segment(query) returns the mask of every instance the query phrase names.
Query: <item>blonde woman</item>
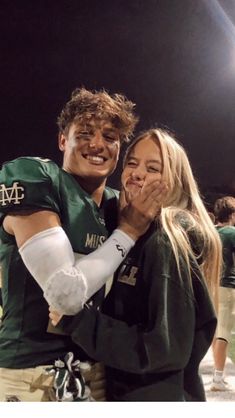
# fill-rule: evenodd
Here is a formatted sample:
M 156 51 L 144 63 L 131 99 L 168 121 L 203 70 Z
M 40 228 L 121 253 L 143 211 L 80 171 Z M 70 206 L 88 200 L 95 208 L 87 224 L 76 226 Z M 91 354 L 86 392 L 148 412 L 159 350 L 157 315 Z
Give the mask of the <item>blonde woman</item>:
M 123 263 L 117 270 L 111 291 L 105 301 L 102 312 L 89 306 L 72 319 L 63 318 L 58 325 L 71 335 L 73 340 L 93 358 L 103 362 L 106 366 L 107 390 L 107 399 L 113 401 L 205 401 L 203 385 L 198 373 L 199 365 L 212 341 L 216 325 L 216 320 L 213 302 L 217 300 L 217 292 L 221 261 L 221 245 L 219 237 L 201 199 L 185 150 L 166 130 L 154 129 L 142 133 L 127 149 L 122 176 L 122 184 L 125 200 L 129 200 L 141 193 L 144 182 L 151 177 L 167 183 L 168 189 L 160 214 L 147 231 L 136 243 Z M 57 317 L 52 312 L 51 317 L 56 324 Z

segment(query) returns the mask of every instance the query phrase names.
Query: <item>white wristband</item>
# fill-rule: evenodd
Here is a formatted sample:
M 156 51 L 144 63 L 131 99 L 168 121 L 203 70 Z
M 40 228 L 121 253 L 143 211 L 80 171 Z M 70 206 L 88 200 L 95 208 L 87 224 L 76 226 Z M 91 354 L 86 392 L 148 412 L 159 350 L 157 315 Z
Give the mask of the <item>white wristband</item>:
M 85 256 L 76 262 L 76 264 L 85 276 L 87 280 L 87 296 L 88 300 L 100 287 L 102 287 L 123 261 L 130 250 L 134 245 L 135 241 L 122 231 L 117 228 L 108 239 L 96 250 L 88 255 Z

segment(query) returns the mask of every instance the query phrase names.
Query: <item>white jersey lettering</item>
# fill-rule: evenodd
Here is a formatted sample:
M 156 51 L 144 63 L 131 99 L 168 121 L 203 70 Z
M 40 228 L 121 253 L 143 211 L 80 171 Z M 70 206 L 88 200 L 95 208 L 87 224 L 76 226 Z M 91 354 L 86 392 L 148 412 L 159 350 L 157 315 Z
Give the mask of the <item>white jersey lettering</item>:
M 1 206 L 5 206 L 9 203 L 14 203 L 12 204 L 17 205 L 21 203 L 20 201 L 24 198 L 25 194 L 24 193 L 25 190 L 23 186 L 20 186 L 19 182 L 14 182 L 12 186 L 10 187 L 6 187 L 5 184 L 0 184 L 0 204 Z
M 136 284 L 136 276 L 138 269 L 137 267 L 133 266 L 131 268 L 129 275 L 126 274 L 126 275 L 122 273 L 125 271 L 126 267 L 125 264 L 122 269 L 121 269 L 119 273 L 118 280 L 116 281 L 120 282 L 133 286 L 137 285 Z
M 105 236 L 101 236 L 96 234 L 91 234 L 87 233 L 86 241 L 84 246 L 92 249 L 96 249 L 97 248 L 105 242 L 106 238 Z

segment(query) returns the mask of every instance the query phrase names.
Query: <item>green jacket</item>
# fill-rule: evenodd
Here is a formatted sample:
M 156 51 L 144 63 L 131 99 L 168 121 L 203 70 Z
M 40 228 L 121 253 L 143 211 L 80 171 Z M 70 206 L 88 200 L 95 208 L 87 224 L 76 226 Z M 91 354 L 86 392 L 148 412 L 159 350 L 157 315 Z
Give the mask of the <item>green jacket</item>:
M 169 240 L 160 230 L 153 227 L 136 244 L 123 264 L 116 273 L 115 281 L 109 294 L 105 301 L 102 314 L 98 309 L 86 308 L 74 318 L 68 317 L 63 319 L 60 325 L 71 334 L 73 341 L 80 345 L 91 357 L 104 363 L 107 367 L 107 385 L 108 399 L 114 401 L 181 401 L 188 400 L 201 401 L 205 400 L 204 390 L 198 371 L 200 362 L 206 353 L 212 341 L 216 326 L 216 319 L 214 310 L 204 281 L 200 274 L 198 266 L 194 261 L 192 276 L 192 288 L 190 284 L 187 271 L 181 260 L 181 267 L 182 277 L 179 276 L 175 260 Z

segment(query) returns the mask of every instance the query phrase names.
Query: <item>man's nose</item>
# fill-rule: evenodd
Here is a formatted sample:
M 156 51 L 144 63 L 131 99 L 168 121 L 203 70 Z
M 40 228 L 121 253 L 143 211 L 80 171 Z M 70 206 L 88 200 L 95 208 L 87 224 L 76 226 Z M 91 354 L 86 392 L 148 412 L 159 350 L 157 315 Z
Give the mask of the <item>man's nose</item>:
M 96 132 L 92 137 L 90 140 L 89 144 L 90 148 L 95 149 L 100 149 L 104 148 L 104 140 L 102 134 L 100 132 Z

